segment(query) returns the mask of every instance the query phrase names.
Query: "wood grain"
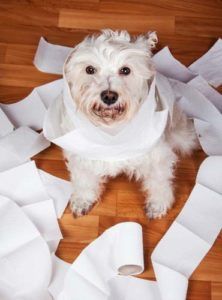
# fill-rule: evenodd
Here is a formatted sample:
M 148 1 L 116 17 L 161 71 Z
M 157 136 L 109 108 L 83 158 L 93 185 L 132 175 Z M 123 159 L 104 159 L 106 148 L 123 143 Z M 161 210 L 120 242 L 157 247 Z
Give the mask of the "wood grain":
M 7 103 L 18 101 L 30 93 L 33 87 L 53 80 L 59 77 L 42 73 L 35 69 L 32 63 L 34 55 L 40 36 L 45 36 L 49 42 L 70 46 L 77 44 L 88 34 L 108 27 L 126 29 L 134 33 L 146 32 L 150 30 L 157 30 L 159 38 L 158 50 L 168 44 L 172 52 L 182 63 L 188 65 L 208 50 L 222 33 L 222 2 L 215 0 L 92 0 L 85 1 L 77 0 L 1 0 L 0 7 L 0 101 Z M 144 213 L 144 197 L 140 190 L 140 184 L 133 181 L 129 182 L 123 174 L 109 181 L 100 203 L 96 205 L 88 215 L 78 219 L 74 219 L 69 208 L 67 208 L 60 222 L 64 238 L 58 248 L 57 255 L 68 262 L 72 262 L 86 246 L 105 230 L 116 223 L 126 221 L 135 221 L 142 224 L 145 253 L 145 271 L 139 277 L 150 279 L 155 279 L 150 259 L 152 251 L 160 240 L 181 210 L 195 182 L 196 174 L 200 164 L 206 156 L 202 151 L 197 151 L 190 157 L 181 159 L 176 170 L 175 187 L 176 203 L 166 216 L 160 220 L 148 220 Z M 212 248 L 191 277 L 187 300 L 222 300 L 222 239 L 220 235 Z M 66 169 L 61 150 L 57 146 L 53 146 L 34 157 L 38 167 L 52 174 L 65 179 L 70 178 Z
M 136 16 L 138 15 L 132 16 L 129 23 L 129 15 L 125 14 L 120 14 L 117 16 L 112 13 L 108 13 L 96 12 L 92 14 L 91 11 L 74 10 L 62 9 L 59 15 L 59 27 L 85 29 L 89 28 L 96 30 L 103 28 L 121 29 L 123 27 L 132 32 L 145 31 L 149 28 L 166 34 L 170 34 L 174 33 L 175 29 L 175 16 L 164 16 L 160 18 L 153 16 L 142 15 Z

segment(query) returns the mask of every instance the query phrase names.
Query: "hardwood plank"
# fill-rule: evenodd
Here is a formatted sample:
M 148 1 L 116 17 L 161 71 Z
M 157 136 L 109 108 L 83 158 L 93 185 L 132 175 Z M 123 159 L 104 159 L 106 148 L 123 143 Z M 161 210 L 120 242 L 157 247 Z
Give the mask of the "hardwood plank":
M 33 66 L 20 66 L 8 64 L 0 64 L 0 85 L 8 86 L 29 87 L 35 87 L 42 84 L 61 78 L 57 75 L 47 74 L 40 72 Z
M 6 86 L 0 86 L 0 101 L 4 103 L 13 103 L 18 101 L 24 98 L 31 92 L 33 88 L 31 87 L 24 87 Z
M 117 214 L 119 217 L 123 217 L 128 216 L 126 217 L 141 218 L 145 218 L 145 212 L 143 208 L 144 204 L 144 198 L 141 193 L 130 191 L 131 192 L 125 191 L 118 191 L 117 198 Z
M 193 16 L 191 17 L 204 16 L 214 18 L 220 18 L 222 14 L 222 6 L 220 1 L 198 0 L 157 0 L 159 1 L 151 0 L 136 0 L 126 1 L 122 0 L 118 1 L 112 0 L 100 0 L 100 11 L 119 14 L 119 13 L 136 14 L 145 14 L 148 16 L 156 16 L 160 17 L 165 16 Z
M 98 236 L 98 232 L 99 218 L 98 216 L 90 216 L 90 215 L 79 218 L 75 218 L 70 214 L 64 214 L 61 220 L 60 221 L 60 226 L 62 233 L 64 237 L 65 238 L 71 242 L 76 242 L 89 243 Z
M 204 281 L 210 280 L 211 281 L 215 281 L 222 282 L 222 240 L 221 236 L 219 236 L 211 249 L 195 271 L 192 276 L 192 279 Z
M 85 1 L 79 0 L 64 0 L 66 1 L 60 0 L 19 0 L 19 4 L 23 6 L 27 5 L 33 8 L 34 7 L 38 7 L 58 9 L 61 8 L 79 9 L 83 9 L 98 10 L 99 6 L 100 0 L 89 0 Z M 8 5 L 10 1 L 10 5 L 18 5 L 18 1 L 16 0 L 9 0 L 11 1 L 5 0 L 1 0 L 1 3 L 7 5 Z
M 36 163 L 38 168 L 42 169 L 47 172 L 51 174 L 64 179 L 69 180 L 69 173 L 65 165 L 64 161 L 60 160 L 52 159 L 48 161 L 49 160 L 44 160 L 36 158 L 35 157 L 35 161 Z M 45 151 L 47 151 L 46 149 Z
M 37 45 L 28 45 L 22 44 L 24 45 L 18 44 L 9 44 L 6 51 L 4 63 L 8 64 L 25 65 L 33 65 L 33 61 L 35 53 L 36 53 Z
M 0 6 L 0 25 L 3 24 L 21 24 L 42 26 L 46 25 L 47 26 L 56 26 L 58 21 L 58 11 L 55 10 L 55 8 L 44 8 L 37 6 L 34 7 L 29 5 L 18 5 L 9 3 L 5 4 L 4 5 L 1 1 Z
M 3 63 L 5 60 L 5 58 L 7 47 L 5 44 L 0 43 L 0 63 Z
M 69 263 L 73 263 L 74 261 L 79 255 L 82 251 L 88 244 L 89 243 L 83 243 L 71 242 L 65 238 L 66 239 L 61 240 L 59 247 L 56 253 L 57 256 L 65 261 Z
M 211 284 L 209 281 L 205 282 L 199 281 L 190 281 L 189 288 L 188 286 L 188 291 L 187 300 L 212 300 L 211 297 Z
M 176 31 L 175 29 L 176 34 L 182 35 L 186 35 L 206 37 L 213 37 L 217 38 L 221 36 L 222 34 L 222 18 L 204 18 L 200 17 L 196 18 L 184 17 L 176 17 Z
M 102 201 L 99 201 L 94 207 L 90 213 L 90 215 L 105 216 L 116 216 L 117 204 L 117 192 L 115 191 L 110 190 L 106 189 L 102 197 Z
M 211 285 L 211 300 L 221 300 L 222 298 L 222 282 L 212 282 Z
M 89 28 L 94 29 L 108 28 L 117 29 L 126 29 L 132 32 L 136 32 L 147 31 L 147 29 L 154 30 L 167 34 L 174 33 L 175 29 L 175 20 L 173 16 L 166 16 L 159 18 L 155 16 L 150 16 L 149 18 L 145 15 L 134 15 L 132 19 L 126 14 L 119 14 L 117 19 L 115 14 L 110 13 L 106 13 L 96 12 L 93 14 L 89 11 L 74 10 L 60 9 L 59 20 L 58 26 L 64 28 L 74 28 L 85 29 Z
M 32 26 L 20 24 L 2 24 L 0 27 L 0 42 L 4 43 L 15 44 L 21 44 L 34 45 L 37 47 L 40 37 L 42 36 L 46 37 L 48 41 L 52 43 L 64 45 L 72 47 L 74 45 L 78 43 L 88 34 L 93 30 L 87 30 L 81 31 L 74 29 L 70 29 L 54 27 L 42 26 L 40 23 L 39 26 Z

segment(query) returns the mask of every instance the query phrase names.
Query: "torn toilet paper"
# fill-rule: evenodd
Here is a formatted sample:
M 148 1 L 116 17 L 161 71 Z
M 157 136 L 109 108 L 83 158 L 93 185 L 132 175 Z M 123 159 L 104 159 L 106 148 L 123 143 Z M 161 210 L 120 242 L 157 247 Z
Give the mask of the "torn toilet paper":
M 221 95 L 208 85 L 208 82 L 215 86 L 222 83 L 221 65 L 222 55 L 222 44 L 220 40 L 201 58 L 187 68 L 177 61 L 166 47 L 153 58 L 159 73 L 154 81 L 149 96 L 152 103 L 154 86 L 160 92 L 163 109 L 158 116 L 155 110 L 155 102 L 150 113 L 161 125 L 157 132 L 153 131 L 153 144 L 164 131 L 166 119 L 171 113 L 173 102 L 176 101 L 190 117 L 194 118 L 197 134 L 204 151 L 211 156 L 202 163 L 198 173 L 195 186 L 184 208 L 152 253 L 152 261 L 157 281 L 142 280 L 131 276 L 142 272 L 144 267 L 143 258 L 142 230 L 140 225 L 135 223 L 121 223 L 109 229 L 83 251 L 71 266 L 57 258 L 54 254 L 61 236 L 56 217 L 60 217 L 66 205 L 71 192 L 70 184 L 37 169 L 34 163 L 29 161 L 32 156 L 49 146 L 49 141 L 31 129 L 41 129 L 43 117 L 48 106 L 47 119 L 52 111 L 50 122 L 45 121 L 44 132 L 49 139 L 65 148 L 69 146 L 70 132 L 65 135 L 59 131 L 54 108 L 64 102 L 70 110 L 76 109 L 70 104 L 66 80 L 61 79 L 37 88 L 25 99 L 17 104 L 1 105 L 0 112 L 1 127 L 0 132 L 0 239 L 1 243 L 0 254 L 0 297 L 5 300 L 47 300 L 51 299 L 71 300 L 74 294 L 76 300 L 89 299 L 114 300 L 118 299 L 185 300 L 189 277 L 210 249 L 222 227 L 222 186 L 221 182 L 222 158 L 222 138 Z M 41 38 L 34 62 L 38 69 L 47 72 L 62 74 L 65 59 L 71 53 L 72 48 L 49 44 Z M 88 125 L 88 121 L 76 114 L 77 137 L 80 143 L 75 151 L 85 151 L 88 137 L 87 130 L 93 134 L 93 141 L 100 149 L 110 142 L 110 137 L 105 133 Z M 29 112 L 34 104 L 40 118 L 29 118 Z M 103 159 L 120 157 L 126 148 L 121 144 L 122 149 Z M 92 155 L 91 159 L 96 159 L 96 153 L 91 150 L 84 155 Z M 10 189 L 8 177 L 16 189 Z M 136 130 L 140 120 L 129 130 Z M 29 190 L 26 189 L 26 181 L 33 187 Z M 123 127 L 122 136 L 116 141 L 120 142 L 125 133 Z M 22 109 L 24 118 L 17 113 Z M 141 120 L 143 120 L 143 110 L 141 110 Z M 126 136 L 126 143 L 128 143 L 128 133 Z M 188 246 L 192 243 L 192 249 Z

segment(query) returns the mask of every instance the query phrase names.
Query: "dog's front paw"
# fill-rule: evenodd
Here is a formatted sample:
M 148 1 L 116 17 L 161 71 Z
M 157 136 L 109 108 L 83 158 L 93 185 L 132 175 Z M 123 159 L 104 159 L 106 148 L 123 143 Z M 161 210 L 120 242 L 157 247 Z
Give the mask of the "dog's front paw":
M 171 193 L 167 196 L 169 197 L 165 197 L 162 199 L 155 200 L 153 199 L 149 199 L 146 206 L 146 214 L 150 219 L 154 219 L 158 218 L 159 219 L 166 215 L 167 211 L 171 208 L 174 201 L 174 197 L 173 193 Z
M 72 195 L 70 203 L 70 207 L 74 216 L 77 217 L 79 217 L 87 214 L 91 209 L 93 205 L 93 203 L 92 202 L 85 199 L 81 197 L 75 196 L 77 195 Z
M 164 203 L 160 203 L 152 202 L 150 204 L 149 202 L 146 208 L 146 214 L 149 219 L 154 219 L 159 218 L 159 219 L 163 217 L 167 212 L 169 208 Z

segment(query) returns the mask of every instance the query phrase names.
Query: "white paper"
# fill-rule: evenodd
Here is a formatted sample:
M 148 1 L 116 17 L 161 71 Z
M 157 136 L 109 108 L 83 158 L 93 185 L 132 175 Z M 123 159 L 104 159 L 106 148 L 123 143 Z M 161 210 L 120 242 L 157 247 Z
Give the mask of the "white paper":
M 47 193 L 50 197 L 50 198 L 54 200 L 55 209 L 57 214 L 57 217 L 60 218 L 64 212 L 72 193 L 72 187 L 71 182 L 65 180 L 52 175 L 42 170 L 39 170 L 39 174 L 47 192 Z
M 30 219 L 36 227 L 40 233 L 41 235 L 48 244 L 50 251 L 51 252 L 55 252 L 57 248 L 58 244 L 57 241 L 59 241 L 63 238 L 58 224 L 56 213 L 53 201 L 52 199 L 44 201 L 43 201 L 23 206 L 22 209 L 25 213 Z M 49 243 L 53 241 L 56 241 L 53 243 Z
M 29 95 L 23 99 L 15 103 L 11 104 L 6 104 L 0 103 L 0 124 L 1 122 L 0 131 L 0 137 L 8 134 L 13 131 L 13 127 L 18 128 L 22 126 L 26 126 L 36 130 L 42 129 L 46 110 L 55 99 L 62 93 L 63 87 L 63 79 L 60 79 L 40 86 L 33 89 Z
M 7 116 L 15 126 L 17 128 L 22 126 L 26 126 L 30 127 L 35 130 L 39 130 L 42 129 L 42 126 L 46 110 L 46 109 L 41 99 L 35 89 L 30 93 L 30 95 L 21 101 L 11 104 L 0 104 L 1 109 L 4 111 Z
M 162 299 L 167 300 L 186 299 L 187 282 L 189 277 L 212 246 L 222 227 L 222 194 L 217 192 L 219 188 L 222 192 L 221 178 L 220 181 L 220 189 L 218 182 L 218 175 L 220 175 L 222 167 L 222 160 L 212 156 L 206 159 L 201 166 L 197 176 L 197 182 L 186 203 L 181 212 L 157 246 L 152 254 L 152 260 Z M 210 171 L 211 179 L 209 179 L 209 175 L 206 169 Z M 214 167 L 217 162 L 217 168 Z M 215 180 L 215 184 L 211 183 Z
M 19 165 L 29 160 L 33 156 L 50 146 L 50 142 L 46 140 L 42 134 L 39 134 L 27 127 L 21 127 L 0 139 L 0 172 Z
M 196 181 L 203 186 L 204 186 L 220 194 L 222 194 L 222 168 L 218 167 L 222 165 L 222 156 L 212 156 L 207 158 L 206 158 L 201 165 L 198 172 Z
M 131 222 L 124 223 L 121 223 L 108 230 L 102 235 L 87 247 L 83 251 L 79 257 L 75 261 L 69 269 L 65 277 L 64 284 L 64 288 L 57 298 L 60 299 L 68 299 L 74 294 L 76 300 L 84 299 L 88 299 L 90 294 L 90 299 L 107 299 L 108 295 L 110 294 L 108 282 L 111 278 L 118 274 L 118 272 L 129 274 L 137 274 L 143 271 L 143 266 L 142 228 L 139 224 Z
M 0 109 L 0 125 L 1 123 L 0 130 L 0 138 L 12 132 L 14 128 L 14 126 L 8 118 L 1 108 Z
M 210 102 L 212 102 L 215 107 L 221 112 L 222 112 L 222 95 L 209 85 L 207 81 L 202 77 L 200 76 L 196 76 L 194 79 L 188 82 L 191 85 L 201 92 Z
M 199 74 L 215 87 L 217 87 L 222 84 L 222 39 L 218 39 L 217 41 L 210 50 L 192 64 L 189 67 L 190 70 L 195 73 Z
M 108 282 L 108 283 L 110 290 L 110 294 L 108 298 L 108 300 L 115 300 L 120 299 L 135 300 L 139 299 L 140 300 L 159 300 L 161 299 L 159 293 L 158 287 L 155 281 L 145 280 L 134 277 L 128 276 L 117 276 L 113 278 Z
M 198 138 L 203 149 L 208 155 L 221 155 L 222 151 L 222 116 L 219 110 L 200 92 L 191 85 L 187 85 L 181 82 L 175 80 L 171 80 L 172 87 L 178 100 L 179 105 L 186 114 L 190 117 L 194 119 L 194 123 Z
M 72 191 L 71 188 L 71 183 L 67 181 L 54 176 L 36 168 L 36 165 L 34 161 L 31 161 L 16 167 L 0 173 L 0 194 L 10 198 L 11 199 L 21 206 L 29 205 L 34 203 L 51 199 L 53 200 L 57 216 L 60 218 L 64 211 L 67 205 Z M 13 189 L 10 187 L 13 186 Z
M 176 59 L 174 57 L 171 53 L 168 47 L 165 47 L 152 57 L 155 64 L 157 71 L 164 75 L 173 79 L 179 80 L 186 83 L 191 80 L 197 75 L 201 75 L 207 82 L 211 84 L 215 87 L 217 87 L 222 84 L 222 40 L 218 39 L 217 41 L 210 50 L 197 60 L 188 67 L 188 68 L 182 64 Z
M 42 181 L 40 177 L 34 161 L 29 162 L 3 172 L 0 172 L 0 194 L 5 196 L 11 199 L 15 202 L 20 206 L 28 205 L 34 203 L 41 201 L 49 200 L 50 198 L 45 189 Z
M 54 45 L 49 43 L 42 37 L 41 36 L 36 54 L 34 60 L 34 64 L 39 71 L 55 74 L 62 74 L 63 70 L 63 65 L 65 60 L 68 55 L 73 49 L 73 48 L 58 45 Z
M 5 294 L 1 294 L 1 299 L 14 299 L 47 300 L 51 299 L 47 289 L 51 276 L 51 258 L 48 247 L 36 228 L 16 204 L 6 198 L 1 196 L 0 207 L 0 238 L 1 242 L 0 253 L 0 278 L 4 277 L 5 287 L 7 288 L 0 289 Z M 9 290 L 6 286 L 11 287 Z
M 164 47 L 164 48 L 154 55 L 152 59 L 153 59 L 156 69 L 161 74 L 174 79 L 179 80 L 183 82 L 187 82 L 194 78 L 195 76 L 195 71 L 194 73 L 190 71 L 187 67 L 182 64 L 177 60 L 174 57 L 171 53 L 168 47 Z
M 58 296 L 62 290 L 63 289 L 64 281 L 66 274 L 71 265 L 71 264 L 68 263 L 60 259 L 56 256 L 53 253 L 52 258 L 52 268 L 53 268 L 51 281 L 49 286 L 48 289 L 53 298 L 53 299 L 57 299 Z
M 164 108 L 160 111 L 155 111 L 157 104 L 155 98 L 155 84 L 156 80 L 154 79 L 151 85 L 149 93 L 147 98 L 142 105 L 136 116 L 131 121 L 124 125 L 117 133 L 113 135 L 94 125 L 79 112 L 75 108 L 74 103 L 71 97 L 67 82 L 65 82 L 64 93 L 64 98 L 57 98 L 56 100 L 47 112 L 43 128 L 44 135 L 51 141 L 66 150 L 85 158 L 89 159 L 118 160 L 130 158 L 143 154 L 153 147 L 159 140 L 163 133 L 167 123 L 169 112 L 172 108 L 172 103 L 164 103 Z M 67 108 L 67 116 L 73 124 L 73 130 L 69 132 L 65 133 L 62 132 L 61 127 L 60 112 L 63 105 Z M 134 139 L 130 138 L 134 135 Z
M 55 99 L 61 94 L 62 94 L 64 82 L 63 83 L 63 79 L 60 79 L 53 81 L 35 88 L 36 93 L 38 94 L 44 104 L 47 109 Z

